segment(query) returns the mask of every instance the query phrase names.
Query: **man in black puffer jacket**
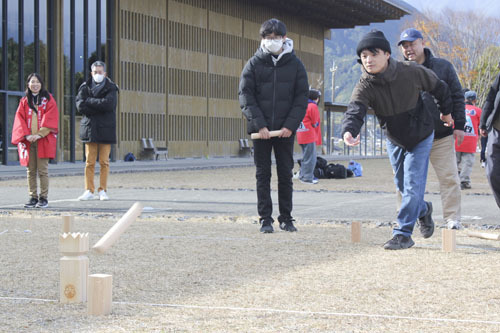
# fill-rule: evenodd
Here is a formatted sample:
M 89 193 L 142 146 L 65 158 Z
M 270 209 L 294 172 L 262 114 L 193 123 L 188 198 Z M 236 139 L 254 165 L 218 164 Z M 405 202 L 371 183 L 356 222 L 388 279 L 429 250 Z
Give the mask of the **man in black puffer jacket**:
M 260 34 L 262 38 L 260 47 L 252 58 L 247 62 L 242 72 L 239 87 L 239 97 L 241 108 L 248 121 L 248 133 L 258 132 L 262 138 L 253 141 L 254 151 L 254 160 L 256 167 L 258 209 L 261 226 L 260 231 L 264 233 L 273 233 L 272 203 L 270 191 L 271 169 L 271 153 L 273 148 L 277 165 L 279 210 L 280 214 L 278 218 L 282 230 L 293 232 L 297 230 L 293 224 L 294 220 L 291 215 L 293 185 L 292 180 L 294 136 L 295 132 L 305 115 L 307 106 L 309 88 L 306 71 L 302 63 L 295 55 L 293 48 L 293 41 L 286 37 L 286 26 L 280 21 L 272 18 L 261 25 Z M 281 130 L 282 134 L 278 137 L 270 137 L 269 130 Z
M 439 181 L 441 198 L 443 210 L 443 218 L 449 229 L 460 229 L 461 211 L 461 202 L 460 181 L 456 161 L 455 138 L 459 146 L 464 139 L 465 113 L 465 103 L 461 85 L 453 65 L 445 59 L 434 57 L 430 50 L 423 45 L 423 37 L 419 30 L 411 28 L 404 30 L 401 34 L 399 43 L 401 51 L 406 60 L 413 61 L 430 69 L 449 86 L 453 106 L 451 114 L 454 122 L 454 127 L 446 127 L 440 119 L 438 107 L 433 96 L 426 92 L 422 93 L 423 102 L 434 116 L 435 135 L 430 156 L 430 160 Z
M 85 154 L 86 158 L 85 175 L 85 192 L 77 199 L 82 200 L 91 200 L 96 199 L 105 200 L 109 200 L 107 193 L 107 180 L 109 172 L 109 157 L 111 149 L 111 144 L 116 143 L 116 111 L 118 86 L 106 77 L 105 64 L 100 61 L 96 61 L 91 66 L 92 76 L 88 81 L 83 83 L 80 87 L 76 99 L 76 105 L 78 110 L 83 116 L 80 126 L 80 138 L 85 144 Z M 97 156 L 99 156 L 100 170 L 100 185 L 98 189 L 98 196 L 94 196 L 94 173 Z

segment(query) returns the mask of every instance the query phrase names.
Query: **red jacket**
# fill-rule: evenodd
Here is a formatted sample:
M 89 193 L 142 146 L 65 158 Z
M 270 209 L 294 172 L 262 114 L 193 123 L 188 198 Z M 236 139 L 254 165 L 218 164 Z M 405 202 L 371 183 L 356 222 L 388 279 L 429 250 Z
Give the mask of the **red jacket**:
M 480 121 L 482 110 L 478 107 L 466 103 L 465 109 L 466 117 L 466 122 L 464 128 L 465 133 L 463 142 L 459 147 L 455 140 L 455 148 L 457 152 L 471 153 L 475 153 L 477 148 L 477 142 L 479 137 L 478 128 Z
M 317 105 L 309 99 L 309 101 L 305 116 L 297 130 L 297 142 L 300 144 L 307 144 L 315 142 L 317 145 L 321 145 L 320 114 Z
M 42 102 L 38 109 L 38 129 L 43 127 L 50 128 L 51 132 L 46 136 L 37 141 L 38 155 L 39 158 L 55 158 L 57 146 L 56 143 L 57 139 L 59 114 L 56 102 L 51 94 L 48 102 L 46 98 L 42 98 Z M 25 137 L 32 134 L 31 131 L 32 111 L 29 107 L 27 97 L 23 97 L 20 101 L 15 116 L 12 133 L 11 143 L 15 145 L 22 143 L 26 144 L 28 153 L 30 144 Z

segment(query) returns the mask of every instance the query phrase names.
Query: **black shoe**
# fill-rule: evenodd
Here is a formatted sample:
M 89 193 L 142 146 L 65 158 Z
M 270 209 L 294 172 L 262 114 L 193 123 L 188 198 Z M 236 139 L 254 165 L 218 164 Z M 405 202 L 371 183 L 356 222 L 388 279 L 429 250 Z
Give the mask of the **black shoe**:
M 432 218 L 432 214 L 433 210 L 431 202 L 426 202 L 427 208 L 427 212 L 424 216 L 419 218 L 420 230 L 420 232 L 423 237 L 424 238 L 428 238 L 432 236 L 434 232 L 434 222 Z
M 24 205 L 24 208 L 35 208 L 38 202 L 38 199 L 37 198 L 31 197 L 29 201 Z
M 271 218 L 261 218 L 260 221 L 261 226 L 260 231 L 262 233 L 273 233 L 274 231 L 272 224 L 273 223 L 273 219 Z
M 461 190 L 467 189 L 471 189 L 471 186 L 469 182 L 461 182 Z
M 411 237 L 407 237 L 401 234 L 397 234 L 390 240 L 385 243 L 383 247 L 387 250 L 397 250 L 406 249 L 411 247 L 415 244 Z
M 281 230 L 287 231 L 290 232 L 296 232 L 297 230 L 293 223 L 295 221 L 293 218 L 285 221 L 281 221 L 279 225 Z
M 47 199 L 43 198 L 40 198 L 37 204 L 36 203 L 36 208 L 44 208 L 48 207 L 48 203 Z

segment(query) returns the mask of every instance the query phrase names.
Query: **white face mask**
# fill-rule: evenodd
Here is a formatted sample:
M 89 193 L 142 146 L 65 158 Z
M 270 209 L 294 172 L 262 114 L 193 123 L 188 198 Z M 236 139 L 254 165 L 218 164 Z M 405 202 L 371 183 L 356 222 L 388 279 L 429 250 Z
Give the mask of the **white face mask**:
M 93 76 L 93 80 L 97 83 L 101 83 L 104 79 L 105 76 L 102 74 L 94 74 Z
M 262 39 L 261 43 L 261 47 L 265 49 L 274 54 L 280 53 L 279 52 L 283 46 L 283 40 L 281 39 L 276 39 L 278 40 L 272 39 Z

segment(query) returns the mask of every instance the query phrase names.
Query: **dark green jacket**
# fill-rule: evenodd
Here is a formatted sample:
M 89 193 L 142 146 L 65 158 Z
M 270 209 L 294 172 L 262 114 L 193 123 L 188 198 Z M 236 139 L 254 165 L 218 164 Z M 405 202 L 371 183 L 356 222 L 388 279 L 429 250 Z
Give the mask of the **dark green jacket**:
M 433 118 L 430 110 L 425 107 L 421 97 L 421 92 L 426 91 L 435 96 L 438 100 L 441 112 L 446 115 L 451 113 L 452 103 L 448 86 L 442 81 L 430 70 L 413 62 L 401 62 L 390 58 L 388 68 L 382 73 L 374 75 L 368 73 L 363 69 L 363 73 L 352 94 L 348 109 L 344 115 L 342 135 L 346 132 L 350 132 L 355 137 L 360 133 L 368 107 L 372 108 L 387 136 L 392 143 L 408 150 L 412 150 L 417 144 L 429 136 L 434 130 Z

